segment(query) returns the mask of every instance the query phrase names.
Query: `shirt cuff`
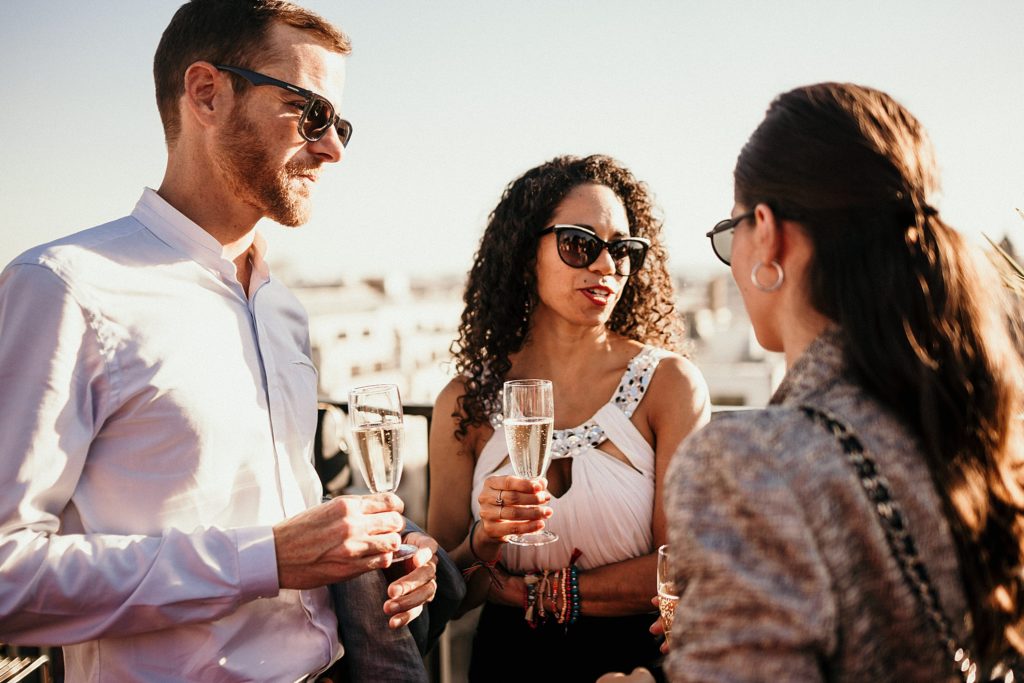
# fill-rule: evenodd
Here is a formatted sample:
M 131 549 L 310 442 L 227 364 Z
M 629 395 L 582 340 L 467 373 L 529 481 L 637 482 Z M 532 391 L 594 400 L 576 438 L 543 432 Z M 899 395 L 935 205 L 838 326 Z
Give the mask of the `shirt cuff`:
M 274 538 L 272 527 L 267 526 L 238 528 L 234 530 L 238 559 L 240 590 L 244 601 L 261 598 L 274 597 L 280 592 Z

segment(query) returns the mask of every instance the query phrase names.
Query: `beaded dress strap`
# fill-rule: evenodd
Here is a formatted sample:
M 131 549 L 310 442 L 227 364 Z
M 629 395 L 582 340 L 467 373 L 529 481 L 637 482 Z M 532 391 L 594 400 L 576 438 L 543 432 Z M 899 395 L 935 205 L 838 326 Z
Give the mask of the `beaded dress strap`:
M 631 418 L 643 397 L 658 364 L 669 352 L 659 348 L 647 345 L 631 359 L 610 402 L 620 409 L 627 418 Z M 607 439 L 604 429 L 592 418 L 578 427 L 554 430 L 552 438 L 552 459 L 572 457 L 587 449 L 598 446 Z M 491 424 L 496 427 L 501 424 L 501 414 L 491 416 Z

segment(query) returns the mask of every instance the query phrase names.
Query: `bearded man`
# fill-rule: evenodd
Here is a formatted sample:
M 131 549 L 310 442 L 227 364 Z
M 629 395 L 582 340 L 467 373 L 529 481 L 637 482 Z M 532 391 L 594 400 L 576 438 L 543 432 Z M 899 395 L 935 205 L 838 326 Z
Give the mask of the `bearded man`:
M 388 566 L 403 534 L 402 501 L 390 494 L 321 500 L 322 491 L 311 457 L 316 420 L 316 379 L 305 312 L 291 293 L 270 275 L 256 222 L 265 217 L 290 227 L 307 221 L 312 193 L 322 170 L 342 159 L 353 127 L 338 114 L 350 41 L 341 31 L 309 11 L 279 0 L 192 0 L 179 9 L 160 40 L 154 63 L 156 94 L 168 148 L 166 174 L 157 190 L 146 189 L 131 215 L 33 249 L 14 260 L 0 275 L 0 635 L 0 641 L 65 646 L 67 681 L 310 681 L 343 655 L 328 586 Z M 374 609 L 394 630 L 406 626 L 435 595 L 435 542 L 423 533 L 410 532 L 405 540 L 421 547 Z

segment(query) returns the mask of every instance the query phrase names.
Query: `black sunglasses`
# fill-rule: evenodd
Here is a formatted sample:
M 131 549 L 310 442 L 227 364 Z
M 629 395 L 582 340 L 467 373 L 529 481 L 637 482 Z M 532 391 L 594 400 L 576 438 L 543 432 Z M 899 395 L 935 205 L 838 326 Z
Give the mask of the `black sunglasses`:
M 331 126 L 335 127 L 342 145 L 346 147 L 352 135 L 352 124 L 335 113 L 334 107 L 326 98 L 313 92 L 274 78 L 242 68 L 224 65 L 214 65 L 217 69 L 235 74 L 245 79 L 254 86 L 270 85 L 287 90 L 306 99 L 297 125 L 300 135 L 309 142 L 315 142 L 323 138 Z
M 733 231 L 742 221 L 754 216 L 754 211 L 749 211 L 738 216 L 718 222 L 706 236 L 710 239 L 712 248 L 716 256 L 726 265 L 730 265 L 733 237 Z
M 586 268 L 597 260 L 602 250 L 606 249 L 614 262 L 616 275 L 630 275 L 641 270 L 651 242 L 645 238 L 633 237 L 618 239 L 607 242 L 598 237 L 594 231 L 584 226 L 557 224 L 538 231 L 538 237 L 555 232 L 558 253 L 563 263 L 574 268 Z

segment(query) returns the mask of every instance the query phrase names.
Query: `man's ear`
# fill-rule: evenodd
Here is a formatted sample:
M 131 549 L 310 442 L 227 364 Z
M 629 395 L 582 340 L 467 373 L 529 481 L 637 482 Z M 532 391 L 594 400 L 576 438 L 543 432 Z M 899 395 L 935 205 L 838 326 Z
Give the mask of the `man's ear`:
M 774 260 L 782 264 L 786 249 L 786 235 L 781 222 L 769 205 L 761 203 L 755 206 L 754 213 L 755 226 L 754 241 L 757 259 L 762 263 L 770 263 Z
M 216 124 L 218 119 L 226 111 L 230 111 L 234 93 L 230 79 L 209 62 L 197 61 L 190 65 L 184 74 L 183 113 L 187 112 L 195 120 L 204 127 Z

